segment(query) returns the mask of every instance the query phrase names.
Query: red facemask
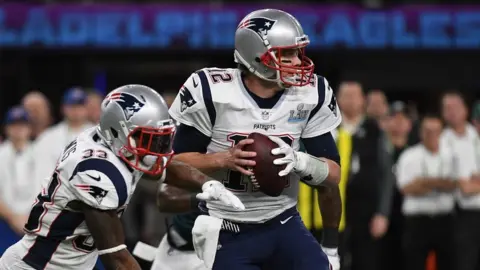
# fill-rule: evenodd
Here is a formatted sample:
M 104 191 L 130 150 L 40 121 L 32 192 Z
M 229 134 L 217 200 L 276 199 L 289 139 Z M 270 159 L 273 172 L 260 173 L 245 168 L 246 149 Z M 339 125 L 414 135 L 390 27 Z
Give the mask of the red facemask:
M 151 175 L 160 175 L 168 165 L 174 153 L 172 149 L 172 145 L 175 128 L 174 126 L 170 126 L 166 127 L 157 128 L 147 127 L 138 127 L 131 131 L 128 136 L 127 139 L 128 144 L 121 149 L 119 154 L 122 159 L 135 169 Z M 154 158 L 155 162 L 148 168 L 141 163 L 146 155 Z M 125 153 L 131 153 L 128 158 Z M 135 141 L 135 145 L 131 144 Z M 162 161 L 166 158 L 166 162 Z
M 305 55 L 305 46 L 300 47 L 297 45 L 292 46 L 284 47 L 272 47 L 264 54 L 260 58 L 263 64 L 269 68 L 280 72 L 280 79 L 282 83 L 288 86 L 304 86 L 310 84 L 313 76 L 314 68 L 314 64 L 312 60 Z M 295 65 L 282 63 L 282 50 L 291 50 L 294 49 L 298 49 L 298 56 L 301 61 L 301 65 Z M 294 81 L 293 81 L 289 78 L 294 78 Z

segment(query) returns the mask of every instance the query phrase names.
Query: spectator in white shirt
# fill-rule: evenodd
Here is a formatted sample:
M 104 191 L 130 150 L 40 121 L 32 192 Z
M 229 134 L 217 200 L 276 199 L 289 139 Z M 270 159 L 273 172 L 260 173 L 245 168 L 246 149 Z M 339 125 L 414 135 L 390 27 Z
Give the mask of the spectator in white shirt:
M 448 126 L 442 134 L 442 144 L 450 148 L 454 156 L 455 174 L 459 181 L 458 186 L 457 198 L 459 209 L 458 213 L 455 218 L 455 236 L 454 234 L 455 245 L 452 249 L 456 254 L 456 265 L 451 269 L 460 270 L 472 270 L 479 269 L 480 251 L 480 183 L 474 176 L 479 172 L 479 137 L 474 127 L 468 123 L 468 110 L 464 99 L 461 93 L 454 92 L 450 92 L 443 96 L 442 103 L 443 117 Z
M 397 167 L 397 184 L 404 196 L 402 211 L 405 216 L 404 236 L 403 243 L 406 270 L 424 270 L 426 258 L 431 250 L 436 251 L 437 266 L 439 270 L 452 270 L 454 261 L 452 249 L 453 239 L 453 229 L 454 191 L 457 183 L 453 178 L 453 158 L 448 149 L 440 147 L 440 138 L 443 127 L 441 119 L 435 116 L 427 116 L 422 119 L 420 130 L 421 143 L 408 148 L 401 154 Z
M 18 106 L 9 109 L 6 115 L 4 124 L 7 140 L 0 145 L 0 177 L 0 218 L 1 222 L 0 227 L 0 234 L 2 238 L 0 242 L 0 255 L 9 244 L 15 243 L 19 235 L 23 234 L 23 228 L 28 216 L 32 203 L 40 188 L 40 184 L 35 182 L 35 179 L 31 173 L 33 160 L 30 151 L 30 141 L 31 129 L 28 120 L 28 116 L 23 107 Z M 8 224 L 11 229 L 4 225 Z
M 33 148 L 35 160 L 35 177 L 42 179 L 46 179 L 50 177 L 56 165 L 57 160 L 63 149 L 67 144 L 78 136 L 84 130 L 93 126 L 93 124 L 88 121 L 88 114 L 86 106 L 86 101 L 87 95 L 81 88 L 73 88 L 68 90 L 67 90 L 63 97 L 62 107 L 64 118 L 64 120 L 58 124 L 51 127 L 42 133 L 35 142 Z

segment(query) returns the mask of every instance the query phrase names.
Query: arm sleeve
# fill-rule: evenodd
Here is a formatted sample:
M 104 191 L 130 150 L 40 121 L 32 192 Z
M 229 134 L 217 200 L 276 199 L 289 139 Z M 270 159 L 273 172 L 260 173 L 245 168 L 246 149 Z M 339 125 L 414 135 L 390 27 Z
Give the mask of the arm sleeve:
M 178 127 L 174 137 L 173 146 L 174 152 L 177 154 L 188 152 L 192 152 L 205 153 L 207 152 L 207 147 L 210 142 L 211 138 L 205 135 L 194 127 L 183 124 L 180 124 Z
M 309 138 L 305 138 L 301 139 L 307 153 L 317 157 L 323 157 L 331 160 L 335 162 L 340 165 L 340 158 L 338 150 L 334 139 L 331 133 L 329 132 L 315 137 Z
M 318 76 L 317 81 L 318 100 L 317 104 L 310 113 L 307 124 L 302 134 L 302 138 L 309 138 L 318 136 L 323 134 L 328 133 L 335 129 L 340 123 L 342 118 L 337 103 L 334 93 L 328 82 L 325 78 Z
M 402 188 L 413 181 L 417 177 L 421 176 L 421 168 L 418 161 L 418 158 L 414 156 L 414 152 L 410 151 L 413 149 L 407 149 L 400 155 L 396 170 L 397 178 L 397 187 Z
M 393 195 L 395 187 L 395 177 L 393 173 L 393 162 L 391 153 L 388 150 L 387 140 L 386 136 L 383 132 L 380 136 L 378 150 L 379 166 L 381 170 L 380 195 L 380 199 L 378 207 L 378 213 L 386 216 L 390 215 L 393 198 Z
M 75 168 L 69 180 L 70 187 L 74 195 L 77 199 L 94 208 L 102 210 L 113 210 L 118 208 L 124 206 L 128 197 L 127 182 L 132 180 L 130 179 L 126 179 L 115 164 L 105 159 L 93 158 L 80 161 Z
M 178 122 L 195 128 L 206 136 L 210 137 L 212 133 L 212 129 L 215 123 L 216 113 L 211 94 L 209 81 L 204 70 L 200 70 L 190 76 L 181 88 L 172 105 L 169 111 L 170 115 Z

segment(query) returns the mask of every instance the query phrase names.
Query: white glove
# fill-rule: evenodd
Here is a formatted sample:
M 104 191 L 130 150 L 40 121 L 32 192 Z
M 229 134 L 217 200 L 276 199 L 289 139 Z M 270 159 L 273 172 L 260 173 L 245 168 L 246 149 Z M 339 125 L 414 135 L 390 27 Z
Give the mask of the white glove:
M 280 171 L 278 175 L 282 177 L 289 174 L 293 171 L 301 171 L 305 170 L 306 166 L 305 161 L 299 158 L 296 151 L 292 147 L 286 143 L 280 138 L 275 136 L 268 136 L 269 139 L 277 144 L 279 147 L 271 150 L 272 155 L 284 155 L 286 156 L 273 160 L 275 165 L 286 165 L 284 170 Z
M 327 256 L 331 267 L 330 269 L 333 270 L 340 270 L 340 259 L 337 248 L 327 248 L 322 246 L 322 249 Z
M 196 197 L 198 200 L 207 201 L 220 201 L 224 204 L 232 207 L 237 210 L 245 210 L 245 207 L 238 197 L 224 187 L 224 185 L 219 182 L 214 180 L 210 180 L 202 185 L 202 193 L 197 194 Z

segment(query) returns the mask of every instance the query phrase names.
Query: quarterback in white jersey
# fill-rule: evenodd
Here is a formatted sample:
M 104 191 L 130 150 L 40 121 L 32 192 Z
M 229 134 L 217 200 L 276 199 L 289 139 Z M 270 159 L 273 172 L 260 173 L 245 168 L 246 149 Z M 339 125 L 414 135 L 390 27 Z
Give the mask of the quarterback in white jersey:
M 330 265 L 321 247 L 304 226 L 296 209 L 299 180 L 315 187 L 337 187 L 340 177 L 339 155 L 331 133 L 341 122 L 341 116 L 332 90 L 325 78 L 313 74 L 314 63 L 304 55 L 304 49 L 309 43 L 308 36 L 304 34 L 301 26 L 293 16 L 280 10 L 266 9 L 252 12 L 241 21 L 235 34 L 235 60 L 239 65 L 239 69 L 206 68 L 193 73 L 184 84 L 169 111 L 172 117 L 180 124 L 175 138 L 185 143 L 175 149 L 177 158 L 223 181 L 224 185 L 242 200 L 246 207 L 245 211 L 235 212 L 215 202 L 207 202 L 208 214 L 197 216 L 193 230 L 193 244 L 197 254 L 204 262 L 206 266 L 215 269 L 294 269 L 298 270 L 329 269 Z M 289 179 L 282 194 L 277 197 L 270 197 L 253 188 L 248 178 L 253 173 L 246 170 L 245 166 L 255 166 L 255 162 L 249 159 L 257 153 L 242 151 L 243 146 L 254 142 L 246 137 L 254 131 L 268 135 L 279 147 L 271 151 L 275 155 L 286 155 L 275 160 L 274 164 L 287 166 L 279 175 L 288 175 Z M 308 153 L 298 152 L 300 141 L 304 144 Z
M 126 85 L 111 92 L 102 103 L 102 113 L 99 125 L 87 130 L 66 146 L 58 161 L 52 176 L 43 183 L 43 188 L 33 204 L 25 230 L 25 236 L 5 252 L 0 260 L 0 269 L 19 269 L 84 270 L 93 268 L 99 255 L 107 269 L 140 269 L 139 265 L 126 249 L 123 231 L 119 216 L 126 208 L 138 182 L 144 176 L 184 188 L 202 191 L 197 197 L 206 201 L 219 199 L 236 208 L 243 209 L 241 202 L 219 182 L 213 180 L 197 170 L 183 163 L 173 160 L 172 142 L 175 126 L 169 117 L 167 107 L 161 96 L 152 89 L 141 85 Z

